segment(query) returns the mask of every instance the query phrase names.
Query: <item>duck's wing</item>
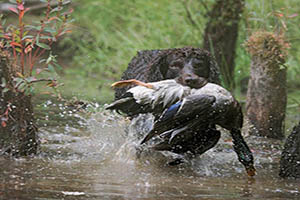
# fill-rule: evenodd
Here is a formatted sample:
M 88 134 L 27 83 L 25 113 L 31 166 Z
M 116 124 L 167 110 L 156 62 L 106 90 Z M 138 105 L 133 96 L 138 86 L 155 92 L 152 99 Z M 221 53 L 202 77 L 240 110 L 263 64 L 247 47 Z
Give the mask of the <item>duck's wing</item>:
M 121 98 L 117 100 L 105 107 L 105 109 L 110 110 L 115 110 L 119 113 L 121 112 L 126 114 L 129 116 L 133 116 L 142 113 L 148 113 L 153 111 L 150 101 L 147 101 L 146 95 L 144 98 L 146 98 L 141 100 L 142 99 L 137 100 L 134 96 L 134 95 L 130 90 L 124 94 Z
M 150 144 L 150 147 L 155 150 L 164 151 L 172 151 L 176 153 L 184 153 L 189 151 L 193 154 L 198 154 L 200 155 L 216 145 L 219 140 L 221 135 L 220 131 L 219 131 L 212 127 L 204 128 L 197 129 L 197 124 L 194 123 L 195 127 L 186 126 L 179 128 L 172 129 L 165 132 L 160 135 L 155 142 Z
M 185 96 L 189 94 L 190 88 L 181 85 L 177 83 L 173 80 L 167 80 L 156 82 L 149 83 L 145 83 L 132 79 L 134 80 L 126 80 L 117 82 L 112 85 L 114 87 L 123 87 L 129 85 L 138 85 L 126 91 L 126 92 L 122 97 L 106 107 L 106 109 L 115 110 L 125 113 L 130 116 L 136 115 L 142 113 L 151 113 L 155 115 L 161 114 L 165 108 L 180 100 Z
M 187 128 L 192 128 L 195 124 L 207 119 L 211 111 L 212 106 L 216 100 L 214 96 L 203 94 L 196 95 L 190 95 L 186 97 L 181 101 L 174 104 L 164 111 L 162 115 L 159 119 L 155 121 L 153 128 L 151 130 L 142 141 L 141 144 L 145 143 L 155 136 L 159 135 L 170 129 Z
M 141 113 L 145 113 L 152 112 L 153 109 L 151 105 L 153 100 L 154 86 L 152 83 L 145 83 L 141 81 L 135 79 L 132 79 L 128 80 L 124 80 L 116 82 L 111 85 L 111 87 L 116 88 L 120 88 L 130 86 L 136 86 L 126 91 L 126 93 L 121 96 L 121 98 L 115 101 L 109 105 L 104 108 L 110 110 L 115 110 L 119 113 L 122 112 L 128 115 L 129 116 L 133 116 Z

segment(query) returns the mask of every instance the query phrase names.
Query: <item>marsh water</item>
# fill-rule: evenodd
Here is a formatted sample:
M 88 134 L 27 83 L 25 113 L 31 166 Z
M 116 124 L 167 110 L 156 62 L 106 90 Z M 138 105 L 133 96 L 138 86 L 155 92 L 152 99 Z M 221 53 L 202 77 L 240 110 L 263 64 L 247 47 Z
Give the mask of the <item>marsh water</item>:
M 255 164 L 258 174 L 253 178 L 247 177 L 243 167 L 238 161 L 236 155 L 232 149 L 231 139 L 224 133 L 218 145 L 204 154 L 178 166 L 167 166 L 166 164 L 173 156 L 166 153 L 148 152 L 138 158 L 136 152 L 138 140 L 134 131 L 135 127 L 130 126 L 129 120 L 115 113 L 108 112 L 103 110 L 92 114 L 85 112 L 78 112 L 76 107 L 67 107 L 62 103 L 47 102 L 37 106 L 39 118 L 39 134 L 41 141 L 41 147 L 39 155 L 31 158 L 22 158 L 16 159 L 0 157 L 0 200 L 41 200 L 68 199 L 72 200 L 113 199 L 213 199 L 300 199 L 300 187 L 299 180 L 287 179 L 282 179 L 278 177 L 279 160 L 283 142 L 251 136 L 245 138 L 255 156 Z

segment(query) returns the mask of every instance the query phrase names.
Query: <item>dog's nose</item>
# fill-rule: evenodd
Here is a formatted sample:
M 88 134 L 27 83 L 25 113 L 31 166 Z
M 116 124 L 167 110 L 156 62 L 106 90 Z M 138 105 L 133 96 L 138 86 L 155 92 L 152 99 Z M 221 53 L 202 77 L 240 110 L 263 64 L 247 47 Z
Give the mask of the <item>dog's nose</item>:
M 190 74 L 186 74 L 185 78 L 185 82 L 188 84 L 193 84 L 197 83 L 197 82 L 199 78 L 194 75 Z
M 185 74 L 181 77 L 181 81 L 178 82 L 180 82 L 184 85 L 194 88 L 200 88 L 204 86 L 207 82 L 208 81 L 204 78 L 198 76 L 194 74 Z

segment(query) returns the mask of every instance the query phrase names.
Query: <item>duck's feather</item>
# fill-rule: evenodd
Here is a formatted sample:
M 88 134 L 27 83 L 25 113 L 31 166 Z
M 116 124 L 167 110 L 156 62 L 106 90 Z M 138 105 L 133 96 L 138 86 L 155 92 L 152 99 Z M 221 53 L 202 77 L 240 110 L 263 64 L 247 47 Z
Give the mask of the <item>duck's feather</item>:
M 161 113 L 164 109 L 168 107 L 190 94 L 191 88 L 177 83 L 175 80 L 166 80 L 162 81 L 149 83 L 152 87 L 146 87 L 141 85 L 133 87 L 126 92 L 122 97 L 122 98 L 105 107 L 106 109 L 115 110 L 123 112 L 130 116 L 136 114 L 149 112 L 154 114 L 157 113 Z
M 208 124 L 217 124 L 229 130 L 233 128 L 240 129 L 242 126 L 242 113 L 239 105 L 232 95 L 225 89 L 218 85 L 210 83 L 207 83 L 205 86 L 199 89 L 192 89 L 189 95 L 183 98 L 181 101 L 174 104 L 164 111 L 161 117 L 157 120 L 156 120 L 152 129 L 144 138 L 141 143 L 142 144 L 148 141 L 154 137 L 161 134 L 165 134 L 166 130 L 170 134 L 169 139 L 169 143 L 176 143 L 177 140 L 194 136 L 186 131 L 186 129 L 197 131 L 197 130 L 201 130 L 201 126 L 205 126 Z
M 215 84 L 209 83 L 202 87 L 197 89 L 193 89 L 179 84 L 174 80 L 168 80 L 144 84 L 131 80 L 129 83 L 133 82 L 139 85 L 128 90 L 123 97 L 105 108 L 124 112 L 128 115 L 135 115 L 148 112 L 154 114 L 155 120 L 152 128 L 142 141 L 141 144 L 145 143 L 152 139 L 154 142 L 152 148 L 156 150 L 165 150 L 177 153 L 182 153 L 189 152 L 201 154 L 216 144 L 220 137 L 220 132 L 215 129 L 215 125 L 219 125 L 229 130 L 232 136 L 235 150 L 239 159 L 246 169 L 249 176 L 253 176 L 255 172 L 252 153 L 241 135 L 241 129 L 243 121 L 243 117 L 240 105 L 228 91 L 220 86 Z M 158 143 L 154 140 L 159 139 Z
M 142 141 L 141 144 L 146 142 L 155 136 L 160 134 L 168 130 L 173 128 L 180 129 L 184 127 L 191 129 L 194 125 L 193 121 L 200 125 L 202 120 L 206 120 L 211 112 L 210 108 L 211 108 L 215 101 L 216 100 L 214 96 L 206 95 L 199 94 L 201 95 L 195 95 L 190 95 L 186 97 L 180 102 L 173 105 L 164 111 L 162 115 L 154 124 L 152 129 Z M 172 138 L 174 137 L 181 131 L 174 131 Z

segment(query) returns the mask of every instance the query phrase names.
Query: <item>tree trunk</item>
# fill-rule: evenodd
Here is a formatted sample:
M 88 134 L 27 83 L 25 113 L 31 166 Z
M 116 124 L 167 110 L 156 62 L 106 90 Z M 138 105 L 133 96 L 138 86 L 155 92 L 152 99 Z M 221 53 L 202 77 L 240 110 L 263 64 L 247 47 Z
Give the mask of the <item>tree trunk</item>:
M 33 113 L 33 109 L 31 101 L 31 96 L 26 95 L 22 92 L 16 90 L 14 86 L 13 77 L 15 76 L 15 72 L 12 64 L 9 60 L 9 56 L 4 53 L 5 52 L 0 52 L 0 120 L 0 148 L 3 153 L 7 153 L 14 156 L 24 156 L 36 153 L 38 145 L 37 132 L 37 127 L 36 129 Z
M 235 51 L 236 43 L 238 36 L 238 26 L 240 19 L 242 13 L 244 8 L 244 0 L 217 0 L 214 5 L 211 11 L 208 13 L 209 19 L 208 23 L 206 25 L 204 36 L 204 48 L 212 53 L 215 57 L 220 69 L 225 86 L 230 90 L 233 90 L 235 86 L 234 82 L 235 56 Z
M 286 69 L 283 65 L 285 61 L 286 52 L 285 51 L 288 45 L 284 40 L 282 36 L 279 36 L 269 32 L 258 32 L 253 34 L 247 42 L 247 49 L 252 56 L 250 81 L 249 79 L 248 86 L 246 108 L 246 115 L 250 123 L 249 133 L 278 139 L 284 138 L 284 123 L 287 100 L 286 87 Z

